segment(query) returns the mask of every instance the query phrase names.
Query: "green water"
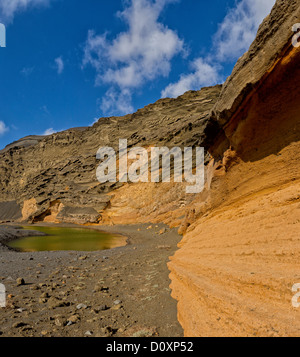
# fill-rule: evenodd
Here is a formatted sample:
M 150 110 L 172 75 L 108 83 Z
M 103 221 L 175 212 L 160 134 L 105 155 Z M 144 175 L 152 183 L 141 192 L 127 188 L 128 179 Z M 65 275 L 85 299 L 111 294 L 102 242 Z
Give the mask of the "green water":
M 124 246 L 126 245 L 126 239 L 121 236 L 117 236 L 90 229 L 72 228 L 50 227 L 23 227 L 23 229 L 30 230 L 35 230 L 49 235 L 45 236 L 28 237 L 15 240 L 9 243 L 10 247 L 22 252 L 54 251 L 99 251 Z

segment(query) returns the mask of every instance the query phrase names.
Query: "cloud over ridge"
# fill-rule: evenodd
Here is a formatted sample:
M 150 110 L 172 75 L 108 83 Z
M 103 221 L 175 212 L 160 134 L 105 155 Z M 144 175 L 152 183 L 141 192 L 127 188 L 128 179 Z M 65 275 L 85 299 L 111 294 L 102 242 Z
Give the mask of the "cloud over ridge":
M 107 32 L 98 36 L 94 31 L 89 31 L 84 50 L 83 66 L 91 65 L 96 71 L 96 85 L 104 84 L 110 86 L 101 106 L 103 112 L 112 112 L 114 111 L 126 113 L 126 109 L 131 109 L 131 96 L 133 90 L 140 87 L 146 83 L 159 77 L 167 77 L 171 69 L 171 61 L 174 56 L 184 52 L 184 42 L 179 37 L 176 32 L 163 25 L 159 20 L 162 11 L 166 5 L 176 2 L 178 0 L 132 0 L 124 10 L 118 13 L 119 18 L 126 24 L 127 30 L 118 34 L 114 39 L 109 40 Z
M 195 90 L 199 89 L 203 86 L 210 86 L 224 81 L 220 73 L 223 63 L 236 61 L 239 57 L 247 51 L 250 45 L 255 38 L 259 26 L 263 20 L 269 13 L 276 1 L 274 0 L 241 0 L 235 4 L 234 8 L 230 9 L 213 37 L 212 50 L 207 56 L 194 59 L 191 65 L 193 71 L 187 74 L 182 74 L 177 82 L 169 84 L 161 93 L 162 97 L 176 97 L 182 94 L 188 90 Z

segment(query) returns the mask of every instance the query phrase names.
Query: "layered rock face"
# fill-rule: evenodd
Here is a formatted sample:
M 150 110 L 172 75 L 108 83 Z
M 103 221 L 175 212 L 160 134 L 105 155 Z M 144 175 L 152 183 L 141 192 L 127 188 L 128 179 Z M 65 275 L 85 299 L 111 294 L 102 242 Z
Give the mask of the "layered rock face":
M 100 147 L 113 147 L 118 153 L 119 139 L 128 139 L 128 147 L 139 146 L 147 148 L 151 146 L 186 147 L 208 145 L 219 129 L 215 120 L 210 120 L 210 112 L 219 97 L 221 86 L 205 88 L 198 92 L 189 92 L 176 99 L 164 99 L 146 107 L 133 114 L 122 117 L 101 118 L 93 127 L 72 129 L 46 137 L 29 137 L 12 144 L 0 152 L 0 220 L 14 220 L 18 216 L 22 220 L 87 224 L 100 222 L 109 224 L 122 223 L 148 222 L 152 220 L 170 222 L 183 215 L 181 208 L 187 205 L 193 199 L 194 195 L 185 195 L 185 184 L 126 184 L 114 183 L 100 184 L 96 177 L 96 170 L 100 162 L 96 160 L 96 153 Z M 6 208 L 7 202 L 13 202 L 16 209 L 8 215 Z
M 186 336 L 299 336 L 300 322 L 298 318 L 299 311 L 292 307 L 292 286 L 300 281 L 299 269 L 300 253 L 300 92 L 299 86 L 300 76 L 300 50 L 292 46 L 292 25 L 300 19 L 300 1 L 277 1 L 273 11 L 260 27 L 257 37 L 250 49 L 238 62 L 231 76 L 224 85 L 220 97 L 213 110 L 212 114 L 223 128 L 209 150 L 214 159 L 210 164 L 213 175 L 205 200 L 200 199 L 192 207 L 194 214 L 180 247 L 170 263 L 173 295 L 178 301 L 179 319 L 184 328 Z

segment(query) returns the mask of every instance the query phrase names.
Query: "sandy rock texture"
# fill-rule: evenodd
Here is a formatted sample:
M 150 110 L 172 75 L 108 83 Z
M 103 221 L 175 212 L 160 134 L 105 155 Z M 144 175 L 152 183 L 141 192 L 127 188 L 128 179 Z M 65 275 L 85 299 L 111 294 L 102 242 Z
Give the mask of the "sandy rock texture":
M 212 179 L 206 191 L 191 208 L 194 214 L 186 226 L 186 234 L 170 264 L 173 294 L 178 301 L 179 319 L 187 336 L 298 336 L 300 327 L 299 310 L 292 307 L 292 286 L 299 282 L 300 220 L 300 132 L 299 69 L 300 51 L 291 45 L 291 26 L 300 15 L 300 1 L 277 1 L 273 11 L 261 26 L 256 39 L 248 52 L 239 61 L 231 76 L 224 85 L 220 98 L 212 112 L 222 126 L 222 130 L 214 144 L 209 150 L 214 159 L 211 165 Z

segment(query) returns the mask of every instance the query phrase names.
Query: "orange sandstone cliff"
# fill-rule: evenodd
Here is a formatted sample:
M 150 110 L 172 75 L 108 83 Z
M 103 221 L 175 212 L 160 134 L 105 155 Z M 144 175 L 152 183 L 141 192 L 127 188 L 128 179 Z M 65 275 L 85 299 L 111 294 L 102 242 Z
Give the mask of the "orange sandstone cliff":
M 178 315 L 186 336 L 299 336 L 300 323 L 299 310 L 292 307 L 292 286 L 300 281 L 300 73 L 300 49 L 292 46 L 292 27 L 300 18 L 300 1 L 278 1 L 258 31 L 257 37 L 247 53 L 239 60 L 233 72 L 224 85 L 220 97 L 211 113 L 223 128 L 209 151 L 213 158 L 210 164 L 212 178 L 203 199 L 199 198 L 191 208 L 193 218 L 186 225 L 187 230 L 177 252 L 170 263 L 173 297 L 178 300 Z

